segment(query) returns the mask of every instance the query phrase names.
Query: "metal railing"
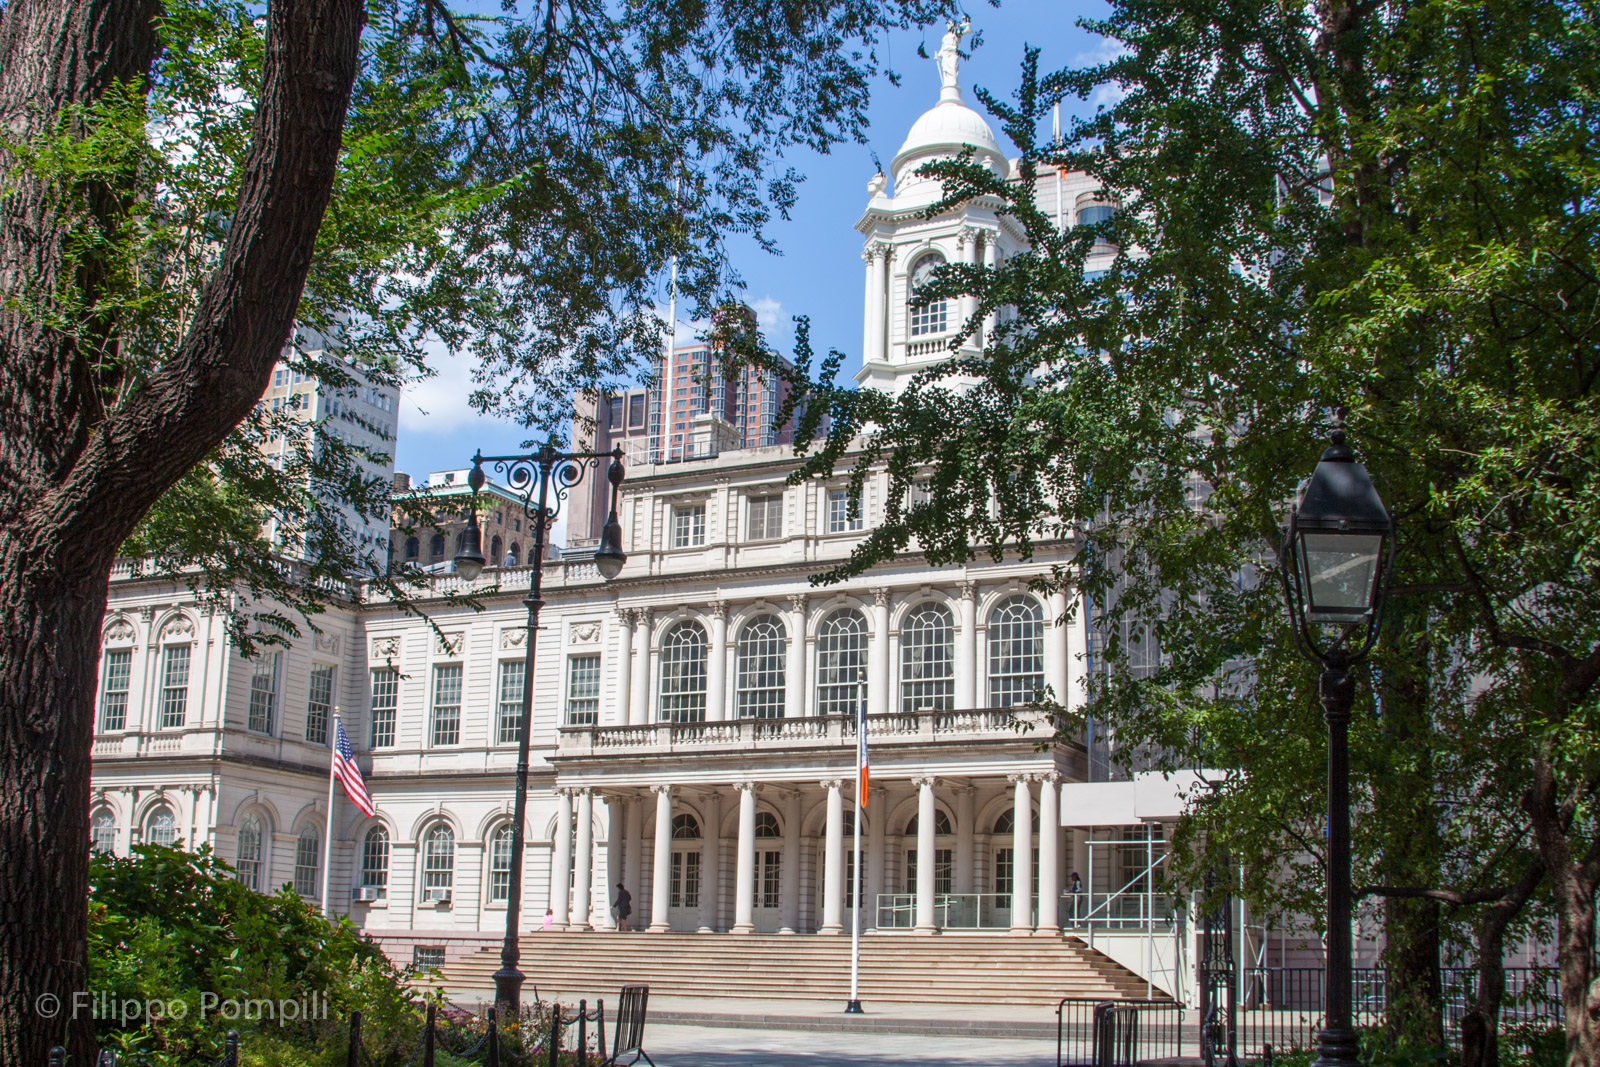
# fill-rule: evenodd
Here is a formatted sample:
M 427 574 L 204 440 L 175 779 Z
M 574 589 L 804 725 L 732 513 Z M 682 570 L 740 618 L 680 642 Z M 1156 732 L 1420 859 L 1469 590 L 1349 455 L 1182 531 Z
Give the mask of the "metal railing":
M 1058 1001 L 1057 1067 L 1133 1067 L 1150 1062 L 1176 1059 L 1183 1055 L 1185 1010 L 1172 1000 L 1113 1000 L 1069 997 Z
M 1161 893 L 1151 894 L 1131 890 L 1112 893 L 1063 892 L 1060 898 L 1059 913 L 1062 926 L 1080 930 L 1091 925 L 1097 930 L 1142 929 L 1152 921 L 1159 927 L 1169 927 L 1174 922 L 1179 898 L 1171 894 Z
M 1008 930 L 1013 927 L 1011 894 L 936 894 L 934 901 L 934 925 L 938 930 Z M 913 929 L 916 924 L 916 894 L 912 893 L 878 894 L 877 901 L 877 929 Z M 1037 924 L 1037 905 L 1030 915 L 1030 927 Z

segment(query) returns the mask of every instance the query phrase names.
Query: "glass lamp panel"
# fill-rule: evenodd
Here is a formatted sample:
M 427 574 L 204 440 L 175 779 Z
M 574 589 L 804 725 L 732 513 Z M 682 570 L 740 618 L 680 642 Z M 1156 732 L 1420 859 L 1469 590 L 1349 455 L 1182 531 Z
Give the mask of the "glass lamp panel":
M 1384 536 L 1371 533 L 1322 533 L 1302 532 L 1300 536 L 1301 573 L 1311 622 L 1356 621 L 1372 610 Z

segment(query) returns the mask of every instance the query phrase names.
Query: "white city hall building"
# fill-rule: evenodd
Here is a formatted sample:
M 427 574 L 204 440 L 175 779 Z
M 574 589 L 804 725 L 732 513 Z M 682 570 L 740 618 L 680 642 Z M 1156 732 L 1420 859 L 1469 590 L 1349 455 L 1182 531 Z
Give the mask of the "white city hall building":
M 1034 593 L 1030 580 L 1073 556 L 1070 542 L 1039 543 L 1033 560 L 932 568 L 914 554 L 832 587 L 808 580 L 846 557 L 883 512 L 887 475 L 869 477 L 854 518 L 843 479 L 787 484 L 795 457 L 785 444 L 628 468 L 619 509 L 628 561 L 617 580 L 604 582 L 584 551 L 593 499 L 578 492 L 568 552 L 545 565 L 542 627 L 537 640 L 522 928 L 586 930 L 616 927 L 610 903 L 620 882 L 634 898 L 633 926 L 654 931 L 827 935 L 850 931 L 857 702 L 866 700 L 872 783 L 862 826 L 862 925 L 879 933 L 978 930 L 1054 934 L 1100 907 L 1107 922 L 1162 910 L 1151 895 L 1172 805 L 1136 808 L 1094 786 L 1096 831 L 1075 808 L 1073 786 L 1089 777 L 1084 746 L 1058 742 L 1024 705 L 1045 689 L 1069 706 L 1082 704 L 1089 648 L 1084 613 L 1067 595 Z M 91 814 L 95 846 L 122 852 L 142 841 L 209 844 L 262 892 L 287 884 L 317 900 L 328 877 L 334 906 L 404 961 L 450 959 L 498 942 L 505 928 L 517 731 L 523 687 L 528 566 L 485 569 L 481 612 L 448 605 L 439 595 L 468 587 L 455 575 L 437 575 L 421 596 L 427 622 L 379 602 L 334 607 L 290 647 L 246 659 L 180 585 L 114 575 L 106 625 Z M 940 261 L 994 262 L 1023 248 L 1023 233 L 983 199 L 933 219 L 921 217 L 939 187 L 911 173 L 922 163 L 971 149 L 1001 175 L 1013 172 L 986 121 L 962 102 L 951 67 L 939 103 L 919 119 L 892 163 L 893 193 L 878 175 L 861 221 L 866 269 L 863 387 L 888 390 L 942 357 L 969 309 L 954 302 L 913 307 L 910 288 Z M 340 793 L 334 797 L 332 870 L 321 869 L 327 820 L 330 722 L 337 705 L 378 812 L 367 819 Z M 1085 179 L 1055 178 L 1063 225 L 1097 208 Z M 1159 963 L 1144 947 L 1119 953 L 1144 972 Z

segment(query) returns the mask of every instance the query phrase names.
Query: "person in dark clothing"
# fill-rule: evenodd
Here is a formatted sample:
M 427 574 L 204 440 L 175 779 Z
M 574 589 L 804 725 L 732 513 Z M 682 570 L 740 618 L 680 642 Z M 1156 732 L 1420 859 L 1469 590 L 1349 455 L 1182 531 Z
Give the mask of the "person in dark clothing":
M 617 883 L 616 888 L 616 895 L 613 906 L 617 920 L 619 931 L 626 931 L 628 920 L 632 910 L 631 903 L 631 896 L 622 883 Z

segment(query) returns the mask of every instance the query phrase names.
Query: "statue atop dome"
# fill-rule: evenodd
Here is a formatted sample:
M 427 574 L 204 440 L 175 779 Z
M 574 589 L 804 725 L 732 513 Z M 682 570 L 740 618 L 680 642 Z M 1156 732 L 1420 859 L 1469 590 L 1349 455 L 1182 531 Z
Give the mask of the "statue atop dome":
M 941 100 L 960 100 L 959 76 L 960 44 L 962 39 L 970 30 L 970 19 L 964 17 L 959 27 L 954 21 L 947 21 L 947 29 L 936 56 L 942 85 Z

